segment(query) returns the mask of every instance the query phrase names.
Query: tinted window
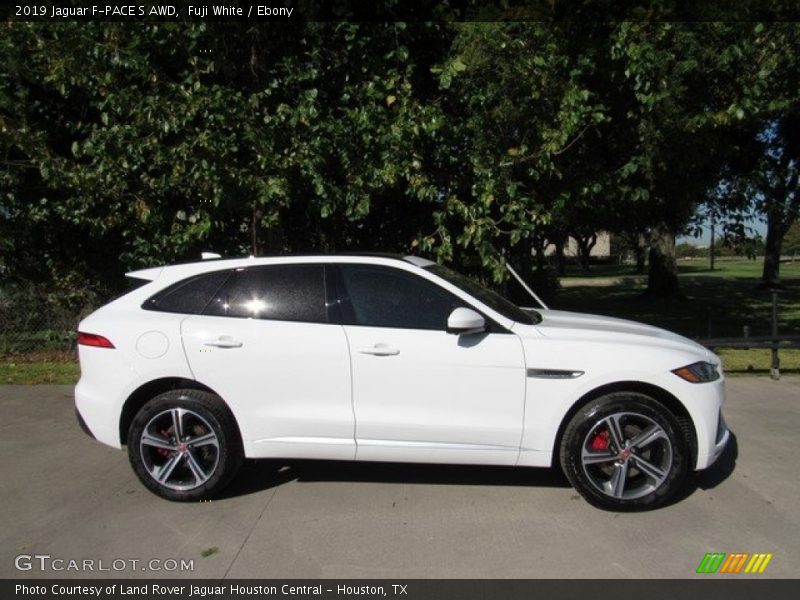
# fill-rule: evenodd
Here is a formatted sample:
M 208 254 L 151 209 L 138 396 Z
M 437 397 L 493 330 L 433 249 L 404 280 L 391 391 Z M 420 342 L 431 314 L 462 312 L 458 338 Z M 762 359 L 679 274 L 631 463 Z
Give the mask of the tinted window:
M 199 314 L 211 300 L 230 274 L 231 270 L 224 270 L 200 275 L 189 278 L 168 287 L 144 302 L 143 308 L 150 310 L 190 314 Z
M 460 300 L 445 290 L 421 277 L 397 269 L 366 265 L 343 265 L 339 266 L 345 288 L 342 295 L 350 298 L 344 302 L 343 315 L 346 324 L 377 327 L 445 330 L 448 317 L 454 308 L 465 305 Z
M 465 276 L 441 265 L 434 265 L 425 269 L 454 285 L 507 318 L 514 321 L 527 324 L 533 324 L 541 322 L 537 312 L 533 314 L 526 312 L 511 302 L 495 292 L 478 284 Z
M 324 265 L 274 265 L 272 266 L 254 267 L 237 270 L 204 311 L 207 315 L 323 323 L 328 321 L 325 297 Z

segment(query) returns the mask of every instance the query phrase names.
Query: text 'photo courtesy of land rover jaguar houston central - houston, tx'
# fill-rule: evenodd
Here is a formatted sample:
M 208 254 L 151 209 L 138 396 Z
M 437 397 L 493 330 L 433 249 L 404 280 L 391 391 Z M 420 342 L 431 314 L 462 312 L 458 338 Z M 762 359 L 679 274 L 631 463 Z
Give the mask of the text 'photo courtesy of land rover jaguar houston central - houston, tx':
M 730 435 L 721 414 L 725 386 L 718 357 L 690 340 L 658 328 L 625 320 L 544 309 L 523 309 L 450 269 L 418 257 L 347 255 L 225 259 L 154 268 L 128 274 L 143 284 L 99 309 L 80 323 L 78 341 L 82 375 L 75 392 L 78 418 L 89 435 L 110 446 L 127 449 L 132 467 L 146 488 L 170 500 L 197 500 L 214 496 L 233 478 L 244 458 L 318 459 L 547 467 L 560 465 L 572 485 L 593 505 L 614 510 L 636 510 L 657 507 L 676 495 L 689 471 L 708 468 L 720 454 Z

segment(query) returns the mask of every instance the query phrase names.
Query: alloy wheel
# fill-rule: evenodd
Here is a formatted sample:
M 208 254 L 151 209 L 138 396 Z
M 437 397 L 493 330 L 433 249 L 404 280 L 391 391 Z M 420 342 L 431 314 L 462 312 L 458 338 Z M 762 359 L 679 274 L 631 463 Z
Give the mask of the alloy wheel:
M 663 428 L 650 417 L 634 412 L 617 412 L 602 418 L 589 431 L 582 442 L 581 459 L 582 467 L 591 485 L 604 494 L 615 499 L 631 500 L 643 497 L 658 489 L 666 480 L 672 467 L 674 453 L 669 437 Z
M 218 465 L 220 450 L 218 436 L 207 420 L 192 410 L 175 407 L 158 413 L 148 421 L 143 430 L 139 442 L 139 450 L 144 467 L 152 478 L 160 485 L 172 490 L 183 491 L 192 489 L 202 485 L 212 476 Z

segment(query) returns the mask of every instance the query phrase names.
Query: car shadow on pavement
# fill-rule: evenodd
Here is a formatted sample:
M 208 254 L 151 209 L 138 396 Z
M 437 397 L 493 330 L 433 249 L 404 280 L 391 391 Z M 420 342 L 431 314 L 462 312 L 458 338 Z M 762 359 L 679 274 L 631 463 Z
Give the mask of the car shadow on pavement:
M 230 498 L 252 494 L 279 486 L 292 481 L 305 482 L 349 482 L 448 485 L 519 486 L 570 488 L 569 483 L 560 468 L 540 468 L 488 466 L 358 462 L 312 460 L 246 460 L 235 480 L 221 493 L 220 498 Z M 713 489 L 729 478 L 735 469 L 738 452 L 737 436 L 731 432 L 730 441 L 716 462 L 711 468 L 698 472 L 691 472 L 683 488 L 667 505 L 676 503 L 689 497 L 699 489 L 706 490 Z
M 686 499 L 698 490 L 710 490 L 716 488 L 733 474 L 738 456 L 738 443 L 736 435 L 731 431 L 729 442 L 715 463 L 708 469 L 690 472 L 683 488 L 667 505 L 671 505 Z
M 571 487 L 560 469 L 490 466 L 418 464 L 305 460 L 280 461 L 270 460 L 247 460 L 237 476 L 220 497 L 227 498 L 255 493 L 281 485 L 290 481 L 307 482 L 329 481 L 334 482 L 399 483 L 442 485 L 463 485 L 552 487 L 566 488 Z

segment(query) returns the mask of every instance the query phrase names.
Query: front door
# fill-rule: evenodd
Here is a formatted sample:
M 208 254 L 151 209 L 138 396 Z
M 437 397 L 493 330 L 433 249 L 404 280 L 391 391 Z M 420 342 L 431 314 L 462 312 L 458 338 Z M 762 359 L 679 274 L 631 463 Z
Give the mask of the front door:
M 375 265 L 341 264 L 339 283 L 344 326 L 350 349 L 353 379 L 353 405 L 356 421 L 357 460 L 502 464 L 513 465 L 517 461 L 522 433 L 526 378 L 522 341 L 512 333 L 491 325 L 486 333 L 454 335 L 446 332 L 447 317 L 454 308 L 468 304 L 428 279 L 405 269 Z

